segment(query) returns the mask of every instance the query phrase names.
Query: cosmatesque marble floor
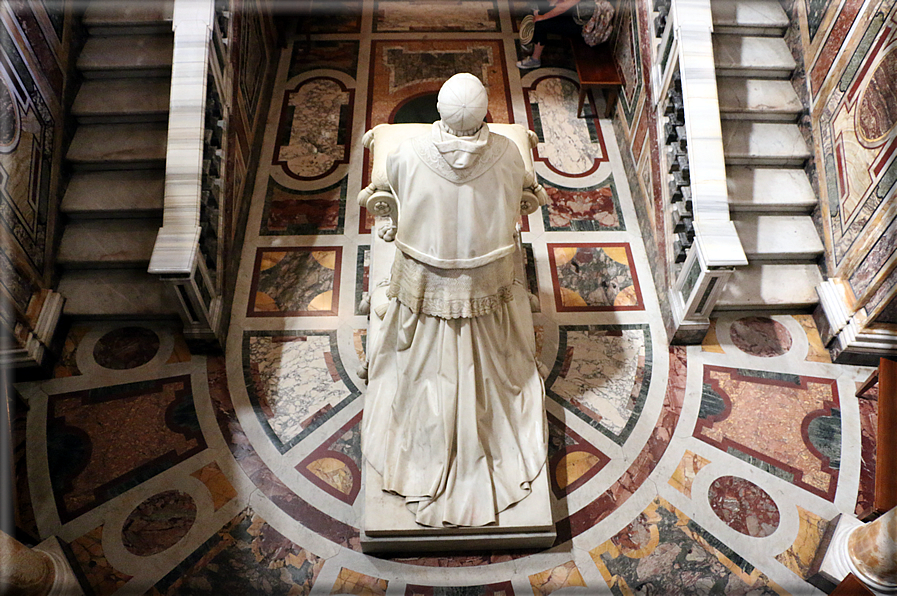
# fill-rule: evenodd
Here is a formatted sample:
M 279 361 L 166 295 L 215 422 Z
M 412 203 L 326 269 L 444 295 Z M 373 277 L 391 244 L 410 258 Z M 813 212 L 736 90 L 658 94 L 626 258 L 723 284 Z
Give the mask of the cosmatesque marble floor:
M 15 420 L 20 504 L 18 526 L 36 539 L 55 534 L 67 541 L 83 583 L 95 594 L 350 594 L 369 595 L 728 594 L 821 594 L 806 581 L 812 557 L 829 519 L 868 506 L 876 401 L 854 395 L 870 370 L 831 364 L 809 316 L 719 317 L 702 346 L 669 348 L 611 121 L 576 117 L 577 75 L 561 52 L 536 71 L 518 72 L 512 20 L 505 2 L 471 1 L 436 28 L 419 1 L 380 0 L 372 3 L 340 2 L 344 15 L 315 22 L 310 51 L 291 45 L 281 57 L 245 241 L 226 357 L 192 356 L 173 327 L 98 323 L 72 327 L 54 379 L 15 386 L 31 408 Z M 435 94 L 443 80 L 460 69 L 476 73 L 489 85 L 491 121 L 524 123 L 540 135 L 534 159 L 553 203 L 524 222 L 530 288 L 540 297 L 534 332 L 548 376 L 549 463 L 558 542 L 548 550 L 375 558 L 361 553 L 358 540 L 363 510 L 359 425 L 366 386 L 356 373 L 364 353 L 366 321 L 356 308 L 365 291 L 373 221 L 353 200 L 368 181 L 369 156 L 361 146 L 362 133 L 373 125 L 435 114 Z M 591 113 L 604 113 L 599 96 Z

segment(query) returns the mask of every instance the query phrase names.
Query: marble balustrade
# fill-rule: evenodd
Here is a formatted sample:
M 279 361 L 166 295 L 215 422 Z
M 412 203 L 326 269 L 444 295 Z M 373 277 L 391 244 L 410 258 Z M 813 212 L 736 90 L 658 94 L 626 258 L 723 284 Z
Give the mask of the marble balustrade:
M 679 329 L 699 331 L 707 326 L 708 317 L 735 267 L 747 265 L 747 260 L 733 223 L 729 218 L 728 197 L 714 59 L 711 39 L 712 21 L 710 0 L 673 0 L 657 3 L 658 15 L 655 28 L 659 42 L 657 46 L 656 69 L 653 74 L 658 126 L 665 127 L 678 140 L 673 155 L 666 155 L 672 178 L 670 186 L 670 210 L 674 232 L 681 231 L 676 245 L 686 256 L 671 289 L 671 301 Z M 680 111 L 685 115 L 681 124 L 676 120 Z M 667 106 L 675 94 L 677 106 Z M 677 98 L 681 96 L 681 111 Z
M 221 100 L 220 83 L 223 79 L 222 66 L 214 57 L 212 46 L 220 35 L 219 17 L 228 15 L 216 14 L 215 0 L 175 0 L 173 18 L 174 41 L 165 183 L 163 225 L 158 234 L 148 270 L 173 286 L 179 300 L 186 336 L 198 340 L 219 340 L 222 299 L 218 273 L 221 262 L 219 235 L 222 229 L 219 199 L 223 181 L 224 147 L 227 107 Z

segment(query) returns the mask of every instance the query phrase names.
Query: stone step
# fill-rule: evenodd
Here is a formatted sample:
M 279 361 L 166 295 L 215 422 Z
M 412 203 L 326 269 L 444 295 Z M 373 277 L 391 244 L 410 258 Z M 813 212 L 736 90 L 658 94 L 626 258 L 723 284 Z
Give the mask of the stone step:
M 89 37 L 77 60 L 77 67 L 86 78 L 110 78 L 161 76 L 170 75 L 173 55 L 173 35 L 150 34 L 145 35 L 103 36 Z
M 713 27 L 714 33 L 760 36 L 768 36 L 783 37 L 790 23 L 788 17 L 777 0 L 717 0 L 710 3 L 712 13 Z
M 801 166 L 811 157 L 811 153 L 797 125 L 780 123 L 756 122 L 741 120 L 723 120 L 721 124 L 726 165 L 783 166 Z
M 84 11 L 82 22 L 87 28 L 90 35 L 131 35 L 143 33 L 170 32 L 173 8 L 173 0 L 146 0 L 132 1 L 110 0 L 93 0 Z
M 779 121 L 796 122 L 803 110 L 803 106 L 790 81 L 782 80 L 735 78 L 727 78 L 718 87 L 719 106 L 721 119 L 744 119 L 758 121 Z
M 158 78 L 146 78 L 102 79 L 86 80 L 82 85 L 73 104 L 72 112 L 80 124 L 101 123 L 167 121 L 168 116 L 171 81 L 167 76 Z
M 816 264 L 796 264 L 756 263 L 737 269 L 726 285 L 715 307 L 715 311 L 726 310 L 810 310 L 819 302 L 815 289 L 822 282 L 823 278 Z
M 731 213 L 745 212 L 784 213 L 807 213 L 814 209 L 818 202 L 806 173 L 802 169 L 794 168 L 783 169 L 779 168 L 757 168 L 742 166 L 726 166 L 729 207 Z
M 758 261 L 788 263 L 814 262 L 823 252 L 824 248 L 812 219 L 809 215 L 768 215 L 752 213 L 738 213 L 733 216 L 733 222 L 746 255 L 751 264 Z
M 151 123 L 133 124 L 90 124 L 78 126 L 66 156 L 67 160 L 74 166 L 81 169 L 130 169 L 163 168 L 166 155 L 167 141 L 167 123 Z
M 158 277 L 140 269 L 97 269 L 68 271 L 60 279 L 58 290 L 66 299 L 63 314 L 80 319 L 97 319 L 158 318 L 170 319 L 179 318 L 179 306 L 173 289 Z
M 769 37 L 731 35 L 713 35 L 712 39 L 717 76 L 733 76 L 757 78 L 789 79 L 796 64 L 784 39 Z
M 64 269 L 141 267 L 145 270 L 149 263 L 156 237 L 163 221 L 155 219 L 121 219 L 72 221 L 66 226 L 60 243 L 57 262 Z
M 164 189 L 164 170 L 148 170 L 77 171 L 73 174 L 66 189 L 60 208 L 61 212 L 71 219 L 105 218 L 161 217 L 163 209 Z

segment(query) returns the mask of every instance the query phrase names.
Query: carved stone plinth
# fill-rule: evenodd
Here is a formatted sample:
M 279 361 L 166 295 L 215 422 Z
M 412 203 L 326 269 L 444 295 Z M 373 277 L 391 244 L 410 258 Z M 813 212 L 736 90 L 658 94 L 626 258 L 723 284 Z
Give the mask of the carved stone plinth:
M 866 524 L 850 516 L 840 516 L 837 520 L 837 524 L 819 570 L 821 574 L 837 584 L 851 572 L 876 594 L 897 594 L 897 509 L 893 509 L 874 521 Z

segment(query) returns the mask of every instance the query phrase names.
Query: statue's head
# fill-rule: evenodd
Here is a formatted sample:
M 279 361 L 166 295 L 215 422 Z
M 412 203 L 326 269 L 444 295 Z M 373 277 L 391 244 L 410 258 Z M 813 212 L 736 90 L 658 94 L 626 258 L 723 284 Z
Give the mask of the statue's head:
M 458 136 L 468 136 L 474 134 L 480 128 L 488 110 L 488 98 L 485 87 L 479 79 L 470 73 L 459 73 L 448 79 L 440 89 L 437 100 L 437 109 L 444 125 Z

